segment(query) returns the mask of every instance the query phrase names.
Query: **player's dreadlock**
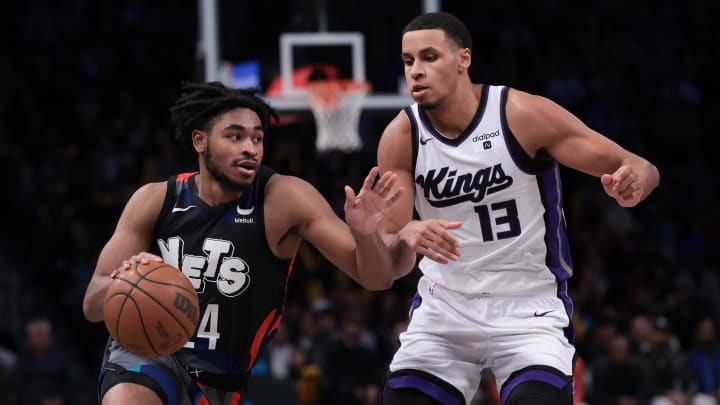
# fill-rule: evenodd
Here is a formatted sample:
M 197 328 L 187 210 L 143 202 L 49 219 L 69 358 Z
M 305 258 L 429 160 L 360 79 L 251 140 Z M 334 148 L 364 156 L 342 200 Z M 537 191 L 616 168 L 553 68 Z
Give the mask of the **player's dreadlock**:
M 261 89 L 253 88 L 236 89 L 227 87 L 219 82 L 199 83 L 183 82 L 181 88 L 181 95 L 170 109 L 172 119 L 175 125 L 175 137 L 180 144 L 185 146 L 190 143 L 192 131 L 198 129 L 208 132 L 217 118 L 222 114 L 236 108 L 247 108 L 253 111 L 259 116 L 263 129 L 267 131 L 271 124 L 271 118 L 278 122 L 278 114 L 272 107 L 256 95 Z

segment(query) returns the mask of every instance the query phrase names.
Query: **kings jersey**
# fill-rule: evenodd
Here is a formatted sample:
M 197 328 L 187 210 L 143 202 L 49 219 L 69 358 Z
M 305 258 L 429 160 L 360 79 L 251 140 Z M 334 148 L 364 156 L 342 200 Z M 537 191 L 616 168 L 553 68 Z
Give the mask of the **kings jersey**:
M 164 261 L 177 267 L 188 277 L 198 294 L 200 303 L 199 326 L 191 340 L 175 355 L 186 367 L 201 370 L 209 374 L 232 375 L 247 375 L 268 338 L 278 327 L 286 297 L 287 282 L 291 272 L 291 260 L 276 257 L 268 246 L 264 218 L 264 192 L 268 181 L 274 173 L 269 167 L 261 166 L 253 183 L 240 199 L 217 206 L 209 206 L 198 197 L 195 182 L 196 173 L 185 173 L 169 178 L 166 197 L 154 233 L 153 252 L 163 257 Z
M 449 289 L 473 295 L 521 295 L 550 291 L 559 286 L 562 291 L 573 270 L 565 229 L 559 167 L 555 161 L 532 159 L 522 148 L 509 128 L 505 112 L 508 87 L 484 85 L 476 114 L 464 132 L 452 139 L 443 136 L 432 124 L 425 110 L 416 103 L 405 109 L 412 125 L 416 214 L 422 219 L 435 218 L 462 222 L 464 226 L 452 232 L 460 242 L 462 255 L 458 260 L 443 265 L 425 258 L 418 264 L 426 277 Z

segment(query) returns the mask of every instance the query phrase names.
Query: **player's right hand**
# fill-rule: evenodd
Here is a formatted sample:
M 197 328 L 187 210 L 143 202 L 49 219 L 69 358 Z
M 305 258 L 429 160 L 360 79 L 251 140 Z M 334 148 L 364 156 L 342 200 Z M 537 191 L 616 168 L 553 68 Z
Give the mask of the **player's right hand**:
M 604 189 L 607 194 L 616 200 L 619 205 L 623 207 L 632 207 L 636 205 L 641 201 L 644 191 L 642 187 L 642 183 L 638 180 L 640 176 L 638 172 L 630 165 L 623 165 L 611 174 L 603 174 L 600 179 Z
M 162 257 L 146 252 L 141 252 L 123 261 L 121 267 L 114 270 L 110 275 L 112 279 L 116 278 L 120 272 L 129 270 L 133 264 L 139 263 L 146 264 L 152 262 L 163 262 Z
M 398 233 L 398 237 L 409 246 L 417 253 L 437 262 L 444 264 L 458 259 L 460 255 L 460 245 L 458 241 L 448 230 L 457 229 L 462 226 L 462 222 L 431 219 L 432 220 L 413 220 L 406 224 Z

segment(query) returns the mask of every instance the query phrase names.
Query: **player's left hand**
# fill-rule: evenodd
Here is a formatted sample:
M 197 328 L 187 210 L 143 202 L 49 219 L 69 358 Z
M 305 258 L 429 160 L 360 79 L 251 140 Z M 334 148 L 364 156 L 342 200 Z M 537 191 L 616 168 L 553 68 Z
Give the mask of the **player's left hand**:
M 414 220 L 405 225 L 398 233 L 401 240 L 417 253 L 437 262 L 442 264 L 446 264 L 450 261 L 456 261 L 461 255 L 459 242 L 455 236 L 450 233 L 450 230 L 458 229 L 462 226 L 462 222 L 431 219 L 429 220 Z
M 386 171 L 383 175 L 377 178 L 379 171 L 378 167 L 373 167 L 365 178 L 362 187 L 357 195 L 350 186 L 345 186 L 346 201 L 344 205 L 345 217 L 345 221 L 350 227 L 352 231 L 364 235 L 368 235 L 377 232 L 378 225 L 383 217 L 402 194 L 404 190 L 402 187 L 395 187 L 397 176 L 393 171 Z
M 624 165 L 617 169 L 613 174 L 603 174 L 600 179 L 606 193 L 617 201 L 618 204 L 623 207 L 632 207 L 638 204 L 641 200 L 644 193 L 639 177 L 638 173 L 632 166 Z
M 110 275 L 111 279 L 115 279 L 119 273 L 129 270 L 133 264 L 139 263 L 146 264 L 150 263 L 151 261 L 156 262 L 162 262 L 163 258 L 157 255 L 147 252 L 140 252 L 123 261 L 121 267 L 114 270 Z

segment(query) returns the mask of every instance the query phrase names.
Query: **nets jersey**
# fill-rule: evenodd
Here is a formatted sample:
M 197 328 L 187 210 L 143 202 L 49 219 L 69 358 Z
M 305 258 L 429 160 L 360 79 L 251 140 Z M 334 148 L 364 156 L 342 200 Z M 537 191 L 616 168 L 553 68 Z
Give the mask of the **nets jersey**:
M 427 278 L 449 289 L 473 295 L 515 295 L 554 290 L 571 276 L 572 270 L 562 206 L 560 172 L 555 161 L 531 159 L 523 150 L 508 127 L 505 111 L 508 87 L 483 85 L 479 108 L 469 125 L 457 139 L 446 138 L 434 128 L 424 109 L 417 104 L 405 108 L 411 123 L 413 144 L 416 215 L 421 219 L 441 219 L 464 222 L 460 229 L 452 231 L 461 244 L 461 257 L 456 261 L 443 265 L 423 257 L 418 266 Z
M 280 321 L 286 295 L 287 281 L 291 272 L 291 260 L 277 258 L 268 247 L 264 223 L 264 189 L 274 171 L 262 165 L 253 183 L 241 199 L 217 206 L 208 206 L 197 195 L 195 183 L 196 172 L 169 177 L 166 198 L 154 232 L 154 253 L 161 255 L 166 262 L 176 266 L 190 279 L 198 294 L 200 303 L 199 326 L 195 334 L 176 357 L 187 366 L 218 374 L 247 374 L 257 359 L 258 354 Z

